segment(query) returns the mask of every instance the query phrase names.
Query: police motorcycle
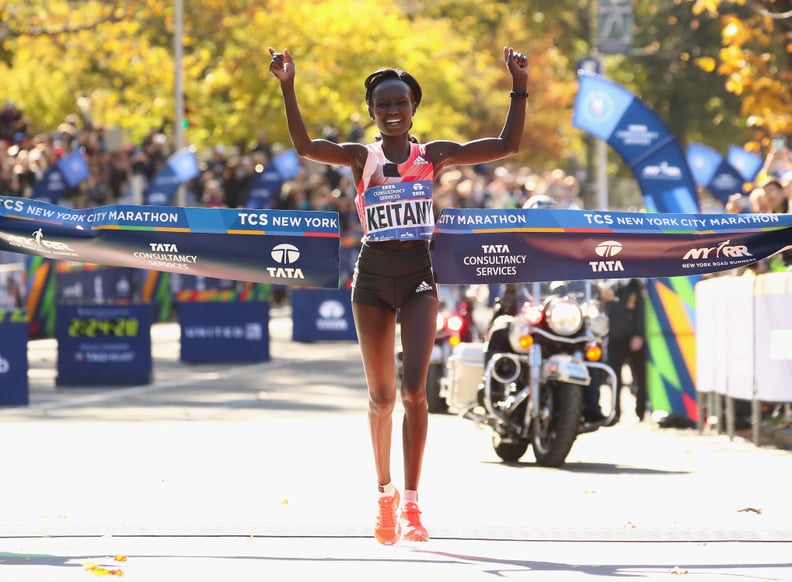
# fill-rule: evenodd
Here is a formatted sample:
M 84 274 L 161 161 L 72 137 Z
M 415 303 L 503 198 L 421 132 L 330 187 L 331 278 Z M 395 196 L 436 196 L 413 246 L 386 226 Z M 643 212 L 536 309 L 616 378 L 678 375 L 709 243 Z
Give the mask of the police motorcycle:
M 492 430 L 492 443 L 495 453 L 505 462 L 516 462 L 531 446 L 538 466 L 560 467 L 565 461 L 578 435 L 608 425 L 614 414 L 612 405 L 608 415 L 597 423 L 586 422 L 583 413 L 584 391 L 594 379 L 598 391 L 600 381 L 609 385 L 614 403 L 617 393 L 617 376 L 613 369 L 602 362 L 604 339 L 608 332 L 608 319 L 597 307 L 591 282 L 575 282 L 583 285 L 583 291 L 574 291 L 567 283 L 550 285 L 549 293 L 542 299 L 540 283 L 533 283 L 532 291 L 521 305 L 510 310 L 498 305 L 484 342 L 461 344 L 454 350 L 448 364 L 441 394 L 446 398 L 450 411 Z
M 445 413 L 448 409 L 446 399 L 440 394 L 442 381 L 446 373 L 446 366 L 453 349 L 458 345 L 480 340 L 481 335 L 473 316 L 476 301 L 474 295 L 462 286 L 438 285 L 440 304 L 436 322 L 436 332 L 427 374 L 426 385 L 428 409 L 430 413 Z M 397 376 L 401 379 L 403 355 L 399 344 L 396 351 Z

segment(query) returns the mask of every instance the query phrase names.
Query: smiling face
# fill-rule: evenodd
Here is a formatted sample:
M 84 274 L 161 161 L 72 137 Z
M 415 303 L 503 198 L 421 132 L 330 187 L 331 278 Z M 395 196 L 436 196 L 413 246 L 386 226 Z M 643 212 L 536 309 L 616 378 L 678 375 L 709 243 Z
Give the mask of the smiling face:
M 379 130 L 383 136 L 395 136 L 403 134 L 409 130 L 416 107 L 412 91 L 408 85 L 399 79 L 389 79 L 379 83 L 372 92 L 371 99 L 368 109 L 370 114 L 375 120 Z

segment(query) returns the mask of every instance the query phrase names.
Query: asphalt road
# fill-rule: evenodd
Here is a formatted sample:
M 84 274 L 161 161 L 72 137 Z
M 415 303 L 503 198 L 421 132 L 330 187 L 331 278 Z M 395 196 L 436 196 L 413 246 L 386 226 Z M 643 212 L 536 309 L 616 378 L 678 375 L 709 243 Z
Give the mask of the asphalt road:
M 421 493 L 423 517 L 433 539 L 428 543 L 381 547 L 372 538 L 375 480 L 366 420 L 366 389 L 356 345 L 350 342 L 292 343 L 289 311 L 275 309 L 270 323 L 272 362 L 248 365 L 187 365 L 179 362 L 178 326 L 159 324 L 154 329 L 155 382 L 132 388 L 55 389 L 56 342 L 49 340 L 30 341 L 31 406 L 0 409 L 3 470 L 0 482 L 0 578 L 3 582 L 91 580 L 94 575 L 144 581 L 235 580 L 421 581 L 426 580 L 668 580 L 672 575 L 704 580 L 792 580 L 792 452 L 754 445 L 748 441 L 630 421 L 580 437 L 562 469 L 543 469 L 533 464 L 530 452 L 518 464 L 503 465 L 491 450 L 489 434 L 451 415 L 432 415 Z M 394 478 L 400 482 L 400 446 L 394 445 Z

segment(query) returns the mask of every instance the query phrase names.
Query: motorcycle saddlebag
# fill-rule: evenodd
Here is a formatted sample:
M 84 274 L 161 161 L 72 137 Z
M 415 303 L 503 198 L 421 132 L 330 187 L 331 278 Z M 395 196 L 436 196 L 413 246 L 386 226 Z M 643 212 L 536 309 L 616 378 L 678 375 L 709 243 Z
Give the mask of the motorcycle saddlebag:
M 460 343 L 453 350 L 447 364 L 447 391 L 446 401 L 452 411 L 462 411 L 468 409 L 477 403 L 477 393 L 481 382 L 484 369 L 484 343 L 478 342 L 471 343 Z

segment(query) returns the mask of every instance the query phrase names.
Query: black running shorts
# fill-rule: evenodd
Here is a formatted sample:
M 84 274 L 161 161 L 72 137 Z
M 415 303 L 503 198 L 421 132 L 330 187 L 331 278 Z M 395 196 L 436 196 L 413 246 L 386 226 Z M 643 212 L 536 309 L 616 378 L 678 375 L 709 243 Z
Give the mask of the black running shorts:
M 428 243 L 402 248 L 373 243 L 364 243 L 359 254 L 353 275 L 352 288 L 352 302 L 396 310 L 402 307 L 411 299 L 420 295 L 430 294 L 437 299 L 438 294 L 431 263 Z

